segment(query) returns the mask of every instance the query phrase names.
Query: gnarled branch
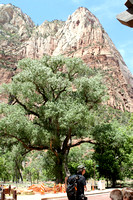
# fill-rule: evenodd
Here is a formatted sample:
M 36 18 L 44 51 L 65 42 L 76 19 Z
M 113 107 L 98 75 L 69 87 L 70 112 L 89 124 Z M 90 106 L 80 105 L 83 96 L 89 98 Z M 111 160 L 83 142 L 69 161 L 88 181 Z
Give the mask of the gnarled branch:
M 81 140 L 75 143 L 76 144 L 72 144 L 71 143 L 70 148 L 77 146 L 78 146 L 83 143 L 97 144 L 98 143 L 91 139 L 87 139 L 85 140 Z

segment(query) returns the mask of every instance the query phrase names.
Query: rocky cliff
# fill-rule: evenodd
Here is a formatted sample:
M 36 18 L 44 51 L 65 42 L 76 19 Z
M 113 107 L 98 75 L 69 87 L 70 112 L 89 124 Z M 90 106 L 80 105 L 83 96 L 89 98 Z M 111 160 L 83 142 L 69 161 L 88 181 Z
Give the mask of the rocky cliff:
M 3 82 L 9 82 L 11 78 L 15 72 L 17 68 L 16 62 L 20 59 L 26 57 L 37 58 L 41 58 L 44 54 L 53 55 L 61 55 L 73 57 L 80 57 L 87 63 L 89 67 L 96 68 L 100 68 L 104 76 L 104 80 L 108 88 L 110 98 L 107 103 L 113 107 L 119 109 L 128 111 L 133 112 L 133 77 L 120 54 L 96 17 L 87 9 L 83 7 L 78 8 L 71 16 L 69 16 L 66 22 L 55 20 L 51 22 L 46 21 L 40 26 L 36 27 L 30 18 L 19 9 L 10 4 L 5 5 L 1 3 L 0 8 L 0 13 L 2 13 L 0 17 L 0 36 L 1 38 L 0 43 L 1 47 L 0 52 L 0 56 L 1 60 L 0 65 L 0 84 Z

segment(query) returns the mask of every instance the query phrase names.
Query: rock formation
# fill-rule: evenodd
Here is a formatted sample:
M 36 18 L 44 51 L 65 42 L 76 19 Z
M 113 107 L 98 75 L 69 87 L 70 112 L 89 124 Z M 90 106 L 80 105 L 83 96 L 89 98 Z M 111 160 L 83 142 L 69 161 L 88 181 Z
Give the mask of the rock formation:
M 8 82 L 16 70 L 16 64 L 18 60 L 26 57 L 35 58 L 40 58 L 46 54 L 55 56 L 58 55 L 62 55 L 72 57 L 80 57 L 87 63 L 89 67 L 102 69 L 101 70 L 104 76 L 104 80 L 108 88 L 108 92 L 110 97 L 108 104 L 115 108 L 128 111 L 133 113 L 133 77 L 126 65 L 122 57 L 105 31 L 97 18 L 87 9 L 83 7 L 78 8 L 71 16 L 69 16 L 66 22 L 55 20 L 51 22 L 46 21 L 40 26 L 36 27 L 32 21 L 27 15 L 22 13 L 20 9 L 15 7 L 10 4 L 4 5 L 3 3 L 0 7 L 0 13 L 4 12 L 0 17 L 0 30 L 1 34 L 0 36 L 2 39 L 0 42 L 1 47 L 0 52 L 1 61 L 0 72 L 0 84 L 3 82 Z

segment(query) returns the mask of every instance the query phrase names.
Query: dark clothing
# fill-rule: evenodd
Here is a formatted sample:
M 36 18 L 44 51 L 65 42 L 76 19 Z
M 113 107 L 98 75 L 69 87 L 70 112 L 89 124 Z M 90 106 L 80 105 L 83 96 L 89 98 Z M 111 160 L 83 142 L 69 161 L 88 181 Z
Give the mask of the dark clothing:
M 86 185 L 86 181 L 84 175 L 83 177 L 82 173 L 79 173 L 77 174 L 79 178 L 77 181 L 77 200 L 81 200 L 84 199 L 84 186 Z
M 82 173 L 78 173 L 77 176 L 78 177 L 77 180 L 77 193 L 75 198 L 75 196 L 71 197 L 68 197 L 69 200 L 81 200 L 82 198 L 80 197 L 84 196 L 84 186 L 86 185 L 86 181 L 84 175 L 83 177 Z

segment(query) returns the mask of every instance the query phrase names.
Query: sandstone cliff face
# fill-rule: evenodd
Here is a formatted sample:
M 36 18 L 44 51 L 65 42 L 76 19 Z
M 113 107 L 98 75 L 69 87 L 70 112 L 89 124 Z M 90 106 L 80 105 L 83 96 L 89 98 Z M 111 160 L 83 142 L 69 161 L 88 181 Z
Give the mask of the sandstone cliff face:
M 25 57 L 37 58 L 41 58 L 45 54 L 56 56 L 57 55 L 61 55 L 73 57 L 80 57 L 87 63 L 89 67 L 96 68 L 100 68 L 104 76 L 104 81 L 107 83 L 110 99 L 107 103 L 113 107 L 123 110 L 127 110 L 133 113 L 133 77 L 113 43 L 105 31 L 97 18 L 86 8 L 80 7 L 70 16 L 68 18 L 66 22 L 56 20 L 51 22 L 46 21 L 41 25 L 35 28 L 34 24 L 28 17 L 24 15 L 27 20 L 21 22 L 23 28 L 23 24 L 25 21 L 29 28 L 28 32 L 24 31 L 24 38 L 21 30 L 21 25 L 18 32 L 21 37 L 22 37 L 21 44 L 17 50 L 18 59 Z M 13 19 L 14 27 L 17 22 Z M 28 37 L 29 30 L 32 29 L 31 33 Z M 20 11 L 18 8 L 14 8 L 15 14 L 17 9 Z M 12 7 L 12 5 L 8 5 L 8 7 Z M 6 39 L 4 42 L 6 43 Z M 6 7 L 6 5 L 3 6 Z
M 10 4 L 4 5 L 6 4 L 0 4 L 0 84 L 4 83 L 8 83 L 11 79 L 11 78 L 14 74 L 17 68 L 17 61 L 22 58 L 21 54 L 19 52 L 24 41 L 28 40 L 35 26 L 30 17 L 25 14 L 22 13 L 21 9 L 17 8 L 14 6 Z M 2 101 L 4 96 L 0 96 L 0 101 Z
M 19 33 L 17 34 L 23 38 L 23 39 L 28 38 L 29 38 L 30 30 L 31 29 L 35 26 L 33 22 L 32 21 L 29 16 L 23 13 L 22 13 L 21 9 L 18 8 L 10 4 L 4 5 L 6 4 L 0 4 L 0 13 L 1 13 L 0 17 L 0 21 L 1 29 L 3 26 L 3 28 L 6 32 L 7 30 L 7 35 L 9 31 L 11 33 L 9 34 L 14 33 Z

